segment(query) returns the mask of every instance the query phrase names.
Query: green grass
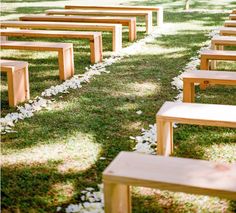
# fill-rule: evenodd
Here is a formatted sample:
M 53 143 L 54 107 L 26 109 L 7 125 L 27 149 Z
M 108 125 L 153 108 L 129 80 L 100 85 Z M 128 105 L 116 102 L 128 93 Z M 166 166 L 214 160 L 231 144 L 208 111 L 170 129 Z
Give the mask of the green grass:
M 57 206 L 66 207 L 69 203 L 79 203 L 80 191 L 89 186 L 95 187 L 101 180 L 102 171 L 121 150 L 132 150 L 135 144 L 129 137 L 139 135 L 142 128 L 148 128 L 149 124 L 155 123 L 155 114 L 165 101 L 172 100 L 177 95 L 177 91 L 171 87 L 172 78 L 178 75 L 185 65 L 208 38 L 207 34 L 214 27 L 222 24 L 227 15 L 219 13 L 211 14 L 195 12 L 187 14 L 180 11 L 181 6 L 173 10 L 169 7 L 165 13 L 165 22 L 175 30 L 164 36 L 146 45 L 140 53 L 134 56 L 126 58 L 107 68 L 111 72 L 97 77 L 80 89 L 72 91 L 68 94 L 58 95 L 52 103 L 52 109 L 40 111 L 33 117 L 19 122 L 14 129 L 18 132 L 2 136 L 2 206 L 3 212 L 55 212 Z M 230 162 L 235 162 L 236 144 L 236 131 L 228 128 L 203 127 L 184 125 L 179 125 L 174 134 L 174 156 Z M 133 194 L 133 200 L 134 212 L 232 212 L 236 211 L 235 203 L 229 201 L 190 195 L 137 188 Z M 40 94 L 44 89 L 59 83 L 58 74 L 57 56 L 53 53 L 46 53 L 7 51 L 1 51 L 4 58 L 29 61 L 30 67 L 30 90 L 32 98 Z M 197 89 L 197 102 L 202 103 L 229 104 L 236 104 L 236 91 L 234 87 L 212 87 L 203 92 Z M 83 73 L 85 67 L 89 65 L 89 44 L 83 41 L 63 40 L 63 42 L 72 42 L 75 46 L 75 62 L 76 74 Z M 2 76 L 2 115 L 14 110 L 7 107 L 7 97 L 6 78 Z M 111 50 L 111 34 L 105 33 L 103 37 L 103 43 L 106 58 Z M 219 64 L 219 69 L 235 70 L 236 64 L 225 62 Z M 212 4 L 204 1 L 212 5 L 211 9 L 221 9 L 225 2 Z M 124 35 L 124 47 L 129 45 L 127 31 Z M 163 3 L 171 5 L 176 1 L 164 0 Z M 144 38 L 144 32 L 139 32 L 138 38 Z M 137 115 L 136 110 L 143 110 L 143 115 Z M 160 1 L 145 1 L 151 5 Z M 145 4 L 140 1 L 131 4 Z M 229 1 L 227 8 L 233 7 Z M 101 155 L 106 160 L 100 160 Z

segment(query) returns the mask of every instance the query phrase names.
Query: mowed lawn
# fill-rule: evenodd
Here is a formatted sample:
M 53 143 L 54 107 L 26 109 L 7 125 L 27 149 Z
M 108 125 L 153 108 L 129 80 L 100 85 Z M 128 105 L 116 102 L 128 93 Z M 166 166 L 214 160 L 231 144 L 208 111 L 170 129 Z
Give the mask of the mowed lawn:
M 153 42 L 149 42 L 137 54 L 123 59 L 107 68 L 110 72 L 96 77 L 86 84 L 80 90 L 71 90 L 69 94 L 61 94 L 52 98 L 51 109 L 39 111 L 34 117 L 18 122 L 14 128 L 16 132 L 2 135 L 1 140 L 2 160 L 1 187 L 2 197 L 1 202 L 3 212 L 56 212 L 57 206 L 66 207 L 72 203 L 79 203 L 82 190 L 88 187 L 95 187 L 102 182 L 102 172 L 115 156 L 122 150 L 132 151 L 136 143 L 129 137 L 140 135 L 142 127 L 148 129 L 148 124 L 155 124 L 155 114 L 165 101 L 173 101 L 178 92 L 171 84 L 173 78 L 179 75 L 181 71 L 202 46 L 210 38 L 207 34 L 217 27 L 222 26 L 229 15 L 219 11 L 209 12 L 213 10 L 233 9 L 236 5 L 233 0 L 225 0 L 214 2 L 203 0 L 199 1 L 193 0 L 191 7 L 197 11 L 187 13 L 182 10 L 184 1 L 160 0 L 146 1 L 123 1 L 123 3 L 133 5 L 150 5 L 163 4 L 165 11 L 164 16 L 166 32 Z M 177 125 L 174 136 L 174 156 L 228 162 L 236 162 L 236 130 L 228 128 L 204 127 L 189 125 Z M 214 198 L 140 188 L 135 188 L 133 195 L 133 212 L 232 212 L 236 212 L 236 202 Z M 44 52 L 15 51 L 1 50 L 1 58 L 28 61 L 30 73 L 30 88 L 31 98 L 38 96 L 45 89 L 60 83 L 58 76 L 57 54 Z M 232 87 L 219 86 L 210 88 L 202 92 L 197 87 L 197 95 L 196 102 L 203 103 L 226 104 L 236 105 L 236 88 Z M 85 72 L 85 67 L 90 66 L 89 55 L 89 43 L 81 40 L 43 39 L 36 40 L 72 42 L 74 45 L 76 74 L 81 74 Z M 7 17 L 13 13 L 18 14 L 29 14 L 42 13 L 45 9 L 60 8 L 59 6 L 51 7 L 42 0 L 41 7 L 33 6 L 34 0 L 27 0 L 33 4 L 22 3 L 18 8 L 14 8 L 14 1 L 5 0 L 4 4 L 8 5 L 8 11 L 4 11 L 2 17 Z M 6 76 L 2 76 L 1 81 L 2 86 L 1 91 L 2 116 L 17 109 L 8 108 Z M 108 58 L 111 53 L 111 33 L 103 33 L 104 56 Z M 219 70 L 236 70 L 236 62 L 219 62 L 218 66 Z M 145 27 L 142 19 L 138 19 L 138 39 L 145 38 Z M 123 37 L 123 46 L 132 45 L 128 41 L 128 32 L 126 28 Z M 209 9 L 200 13 L 199 9 Z M 138 110 L 142 111 L 141 115 L 136 114 Z M 17 38 L 10 38 L 16 40 L 21 40 Z M 33 41 L 37 39 L 26 39 Z M 20 1 L 15 1 L 18 5 Z

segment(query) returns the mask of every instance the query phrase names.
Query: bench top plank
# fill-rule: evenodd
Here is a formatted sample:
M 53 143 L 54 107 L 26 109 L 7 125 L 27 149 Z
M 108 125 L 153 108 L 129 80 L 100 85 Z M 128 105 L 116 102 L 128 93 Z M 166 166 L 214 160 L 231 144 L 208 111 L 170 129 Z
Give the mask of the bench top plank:
M 35 42 L 17 41 L 4 41 L 0 43 L 0 47 L 5 49 L 10 48 L 19 49 L 36 50 L 46 50 L 57 51 L 63 49 L 68 49 L 73 47 L 73 44 L 69 43 L 64 43 L 46 42 Z
M 2 59 L 1 58 L 0 63 L 1 72 L 7 72 L 9 71 L 21 69 L 27 66 L 28 66 L 28 62 L 20 61 L 8 60 Z
M 36 22 L 30 21 L 26 22 L 18 21 L 2 21 L 0 26 L 3 28 L 8 27 L 24 28 L 29 27 L 29 28 L 46 29 L 66 29 L 70 30 L 74 29 L 81 30 L 107 30 L 111 31 L 114 30 L 115 27 L 119 27 L 122 25 L 118 24 L 98 23 L 77 23 L 59 22 L 61 23 L 55 22 Z
M 204 50 L 202 51 L 201 52 L 201 57 L 204 56 L 208 57 L 209 59 L 214 58 L 212 59 L 225 60 L 236 60 L 236 51 L 230 51 L 214 50 Z
M 234 46 L 236 45 L 236 37 L 230 36 L 214 36 L 211 40 L 213 44 L 218 44 L 218 43 L 223 45 L 227 45 Z
M 95 23 L 93 22 L 100 23 L 118 23 L 123 25 L 128 26 L 131 21 L 136 21 L 136 18 L 134 17 L 109 17 L 85 16 L 63 16 L 57 15 L 53 16 L 45 15 L 26 15 L 28 16 L 23 16 L 19 18 L 22 21 L 47 21 L 70 22 L 90 22 Z
M 173 122 L 181 123 L 186 124 L 200 125 L 215 126 L 229 127 L 236 128 L 236 106 L 230 105 L 205 104 L 193 103 L 168 102 L 165 102 L 156 115 L 157 119 Z
M 123 184 L 156 188 L 163 190 L 166 190 L 199 194 L 217 196 L 232 199 L 236 199 L 236 164 L 223 164 L 201 160 L 171 157 L 156 156 L 131 152 L 121 152 L 110 164 L 103 173 L 103 177 L 104 181 Z
M 220 33 L 224 34 L 225 35 L 229 34 L 230 35 L 236 35 L 236 27 L 222 27 L 220 28 L 219 29 Z
M 135 10 L 142 10 L 153 11 L 157 11 L 163 8 L 160 6 L 130 6 L 120 5 L 116 6 L 108 5 L 104 6 L 90 5 L 65 5 L 65 9 L 85 9 L 92 10 L 90 9 L 103 10 Z
M 195 71 L 184 72 L 182 75 L 183 79 L 203 80 L 209 80 L 207 79 L 216 80 L 232 81 L 236 83 L 236 72 L 218 71 L 200 70 L 193 70 Z
M 224 22 L 224 26 L 227 27 L 236 27 L 236 20 L 228 20 Z
M 0 29 L 0 32 L 2 36 L 16 36 L 35 37 L 44 37 L 49 38 L 47 37 L 60 38 L 77 38 L 94 39 L 94 37 L 96 37 L 101 36 L 101 32 L 88 32 L 82 31 L 84 32 L 74 31 L 64 31 L 52 30 L 54 31 L 46 30 L 28 30 L 10 29 Z
M 236 20 L 236 14 L 230 14 L 229 17 L 230 19 L 235 20 Z
M 124 11 L 106 10 L 99 11 L 97 10 L 82 10 L 58 9 L 50 9 L 52 10 L 47 10 L 44 12 L 48 15 L 91 15 L 102 16 L 106 15 L 111 16 L 145 16 L 150 14 L 151 16 L 151 11 Z

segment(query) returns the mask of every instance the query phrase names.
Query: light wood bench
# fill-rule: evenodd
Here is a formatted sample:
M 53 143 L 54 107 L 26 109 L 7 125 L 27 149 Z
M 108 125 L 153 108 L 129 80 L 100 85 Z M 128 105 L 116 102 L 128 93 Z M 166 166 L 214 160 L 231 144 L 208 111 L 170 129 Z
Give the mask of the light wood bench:
M 45 11 L 47 15 L 77 15 L 96 16 L 118 16 L 133 17 L 137 17 L 142 16 L 140 17 L 145 17 L 146 29 L 146 33 L 149 34 L 152 32 L 152 12 L 150 11 L 125 11 L 105 10 L 101 11 L 93 10 L 70 10 L 56 9 L 54 10 L 47 10 Z
M 73 76 L 74 74 L 74 59 L 73 48 L 73 44 L 69 43 L 62 43 L 42 42 L 35 42 L 9 41 L 5 41 L 7 42 L 2 42 L 0 43 L 0 47 L 3 49 L 27 50 L 40 51 L 54 51 L 58 52 L 59 73 L 60 80 L 65 80 Z
M 105 213 L 132 213 L 131 196 L 131 186 L 155 188 L 162 190 L 167 190 L 175 192 L 182 192 L 186 193 L 220 197 L 223 198 L 235 200 L 236 198 L 236 164 L 230 164 L 213 162 L 201 160 L 171 157 L 156 156 L 131 152 L 120 152 L 117 157 L 113 160 L 103 173 L 104 195 Z
M 163 7 L 159 6 L 126 6 L 122 5 L 116 6 L 107 6 L 89 5 L 67 5 L 66 4 L 65 9 L 75 9 L 92 10 L 107 10 L 124 11 L 124 10 L 131 11 L 149 11 L 156 12 L 157 14 L 157 26 L 161 26 L 163 23 Z
M 14 107 L 19 103 L 23 102 L 29 99 L 30 98 L 29 87 L 28 62 L 19 61 L 5 60 L 0 60 L 1 73 L 2 72 L 7 74 L 8 90 L 8 94 L 9 106 Z
M 236 14 L 230 14 L 229 17 L 230 20 L 236 20 Z
M 207 86 L 207 85 L 211 84 L 226 85 L 232 85 L 236 86 L 236 73 L 234 72 L 216 71 L 196 70 L 194 71 L 186 72 L 182 74 L 183 82 L 183 101 L 186 102 L 194 102 L 195 98 L 195 88 L 194 84 L 197 83 L 203 84 Z
M 1 37 L 4 37 L 3 41 L 8 39 L 5 38 L 8 37 L 32 37 L 37 38 L 35 37 L 42 38 L 50 38 L 79 39 L 85 39 L 90 41 L 90 59 L 91 63 L 95 63 L 103 61 L 102 60 L 102 36 L 100 32 L 88 32 L 68 31 L 60 31 L 52 30 L 54 31 L 44 30 L 28 30 L 8 29 L 2 29 L 1 31 L 0 29 Z
M 222 47 L 227 46 L 236 46 L 236 37 L 230 36 L 214 36 L 211 40 L 211 49 L 216 50 L 221 50 L 225 49 Z
M 173 153 L 173 123 L 177 123 L 197 125 L 215 126 L 236 128 L 236 106 L 227 105 L 205 104 L 190 103 L 170 102 L 165 102 L 161 108 L 158 112 L 156 116 L 157 124 L 157 154 L 167 156 Z
M 236 36 L 236 26 L 235 28 L 231 27 L 221 27 L 219 30 L 219 34 L 223 36 Z
M 137 36 L 136 33 L 136 18 L 134 17 L 105 17 L 85 16 L 57 16 L 37 15 L 28 15 L 26 16 L 20 17 L 19 20 L 24 21 L 39 21 L 68 22 L 77 22 L 96 23 L 105 23 L 122 24 L 122 26 L 128 26 L 129 32 L 129 41 L 131 41 L 131 42 L 135 40 Z
M 236 14 L 236 9 L 233 9 L 231 13 L 234 14 Z
M 11 27 L 12 28 L 33 29 L 42 29 L 53 30 L 51 29 L 58 30 L 82 30 L 89 31 L 87 30 L 102 31 L 107 31 L 112 33 L 112 48 L 114 52 L 120 51 L 122 48 L 122 25 L 120 24 L 112 24 L 92 23 L 81 23 L 55 22 L 35 22 L 9 21 L 2 21 L 1 23 L 1 27 L 3 28 L 7 28 Z
M 224 50 L 224 47 L 227 46 L 236 46 L 236 37 L 230 36 L 214 36 L 211 40 L 211 49 L 216 50 Z M 212 61 L 211 63 L 211 67 L 212 69 L 216 69 L 216 61 Z
M 236 20 L 228 20 L 224 22 L 224 27 L 236 27 Z
M 203 70 L 209 70 L 210 66 L 208 65 L 210 65 L 209 61 L 212 60 L 223 60 L 236 61 L 236 51 L 230 51 L 212 50 L 204 50 L 201 52 L 201 56 L 200 69 Z

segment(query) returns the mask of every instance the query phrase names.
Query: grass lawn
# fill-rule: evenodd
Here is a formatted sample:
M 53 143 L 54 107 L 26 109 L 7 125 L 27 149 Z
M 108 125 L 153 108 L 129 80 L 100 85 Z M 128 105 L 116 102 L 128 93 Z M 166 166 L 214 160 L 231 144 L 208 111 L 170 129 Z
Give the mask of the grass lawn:
M 70 204 L 80 202 L 81 191 L 88 187 L 96 187 L 101 181 L 102 172 L 112 159 L 122 150 L 132 150 L 136 143 L 129 137 L 140 135 L 142 128 L 148 128 L 149 124 L 155 123 L 155 114 L 164 102 L 173 100 L 179 92 L 171 86 L 172 78 L 176 77 L 189 61 L 209 38 L 208 33 L 218 26 L 222 26 L 228 15 L 222 12 L 215 13 L 201 12 L 196 9 L 220 10 L 235 8 L 236 4 L 233 0 L 209 1 L 203 0 L 199 1 L 193 0 L 191 7 L 197 11 L 187 13 L 182 11 L 183 1 L 162 0 L 132 1 L 124 0 L 119 2 L 132 5 L 149 5 L 162 4 L 165 9 L 164 18 L 166 27 L 171 30 L 154 41 L 146 44 L 138 54 L 126 58 L 108 67 L 109 73 L 98 76 L 78 90 L 71 90 L 69 94 L 65 94 L 54 97 L 50 110 L 42 110 L 33 117 L 17 123 L 14 129 L 16 133 L 7 134 L 2 136 L 1 150 L 2 158 L 1 188 L 2 196 L 1 200 L 3 212 L 55 212 L 58 206 L 66 207 Z M 174 134 L 174 156 L 229 162 L 236 162 L 236 130 L 227 128 L 204 127 L 185 125 L 179 125 Z M 135 188 L 133 195 L 133 211 L 138 213 L 148 212 L 236 212 L 236 202 L 221 199 L 175 193 L 142 188 Z M 1 58 L 28 61 L 30 73 L 30 88 L 31 98 L 38 96 L 45 89 L 60 83 L 58 76 L 57 54 L 46 52 L 15 51 L 1 50 Z M 57 4 L 68 3 L 61 1 L 52 1 L 55 7 L 44 1 L 27 0 L 27 4 L 21 1 L 4 0 L 3 4 L 7 9 L 2 15 L 4 19 L 11 18 L 12 12 L 16 15 L 42 13 L 45 9 L 60 8 Z M 209 88 L 206 92 L 201 92 L 198 88 L 196 102 L 203 103 L 228 104 L 236 105 L 236 89 L 232 87 L 217 86 Z M 53 39 L 53 41 L 73 42 L 75 58 L 75 74 L 82 74 L 90 63 L 89 58 L 89 43 L 84 41 Z M 8 108 L 6 76 L 2 76 L 1 81 L 2 86 L 1 91 L 2 117 L 16 109 Z M 105 57 L 109 57 L 111 49 L 111 33 L 103 33 L 103 42 Z M 236 70 L 236 63 L 222 62 L 217 65 L 222 70 Z M 138 19 L 138 40 L 145 37 L 145 28 L 142 19 Z M 123 38 L 123 46 L 132 45 L 128 41 L 128 33 L 126 28 Z M 143 111 L 141 115 L 136 114 L 138 110 Z

